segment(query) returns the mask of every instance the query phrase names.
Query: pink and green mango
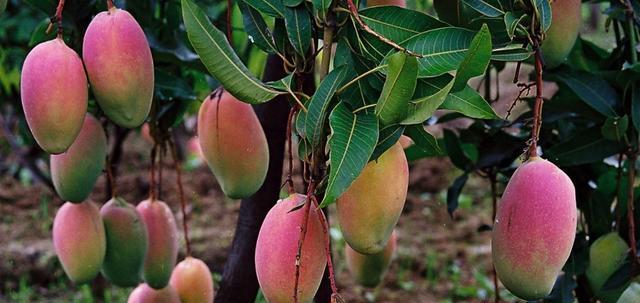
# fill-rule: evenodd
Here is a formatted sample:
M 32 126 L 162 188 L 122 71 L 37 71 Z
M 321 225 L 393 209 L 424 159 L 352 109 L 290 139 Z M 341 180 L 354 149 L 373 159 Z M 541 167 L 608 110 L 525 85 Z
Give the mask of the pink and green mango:
M 569 256 L 574 242 L 577 222 L 577 214 L 575 188 L 569 177 L 551 162 L 535 157 L 523 164 L 516 170 L 506 187 L 498 208 L 492 236 L 492 249 L 493 261 L 498 277 L 507 289 L 519 298 L 532 301 L 544 298 L 550 293 L 557 277 Z
M 360 174 L 347 190 L 336 201 L 338 219 L 345 241 L 356 251 L 362 254 L 375 254 L 381 252 L 387 244 L 404 206 L 407 194 L 409 173 L 407 160 L 400 142 L 396 144 L 380 156 L 379 160 L 368 163 Z
M 397 238 L 395 230 L 391 236 L 384 250 L 378 253 L 369 255 L 362 254 L 355 251 L 347 244 L 345 246 L 345 252 L 346 264 L 351 274 L 360 285 L 367 287 L 376 287 L 381 283 L 388 269 L 393 257 L 397 244 Z
M 171 277 L 170 284 L 177 292 L 182 303 L 212 303 L 214 299 L 214 286 L 211 273 L 209 269 L 205 263 L 199 259 L 191 257 L 186 257 L 185 259 L 176 265 Z
M 176 223 L 173 214 L 167 204 L 158 200 L 145 200 L 138 204 L 137 209 L 141 216 L 148 232 L 148 249 L 145 258 L 143 270 L 143 279 L 149 286 L 155 289 L 161 289 L 166 287 L 170 280 L 172 272 L 177 262 L 178 246 L 178 236 Z
M 22 104 L 27 123 L 37 143 L 42 149 L 51 154 L 58 154 L 67 150 L 77 137 L 83 124 L 88 104 L 88 86 L 82 61 L 75 51 L 68 47 L 61 38 L 58 38 L 39 44 L 27 55 L 22 68 L 20 89 Z
M 169 285 L 162 289 L 154 289 L 143 283 L 136 287 L 130 295 L 126 303 L 186 303 L 181 301 L 175 289 L 170 285 Z
M 104 226 L 98 208 L 93 202 L 86 201 L 82 203 L 76 204 L 67 202 L 59 209 L 55 217 L 53 225 L 53 242 L 55 251 L 60 261 L 65 272 L 71 281 L 77 284 L 85 283 L 94 279 L 100 271 L 105 257 L 106 249 L 106 239 Z
M 269 161 L 269 152 L 266 137 L 259 121 L 251 105 L 240 101 L 225 91 L 221 97 L 214 93 L 207 98 L 200 107 L 198 118 L 198 135 L 203 155 L 214 174 L 223 191 L 228 197 L 236 199 L 249 197 L 261 187 L 265 179 Z
M 546 68 L 552 69 L 560 65 L 564 62 L 571 51 L 577 39 L 582 24 L 581 9 L 582 0 L 557 0 L 551 2 L 552 12 L 552 23 L 542 43 L 542 52 L 544 61 Z
M 98 178 L 102 172 L 105 166 L 105 161 L 107 154 L 107 139 L 104 131 L 99 121 L 95 119 L 92 115 L 86 114 L 81 131 L 72 145 L 64 153 L 50 156 L 50 165 L 52 181 L 57 192 L 61 199 L 76 203 L 84 201 L 90 194 Z
M 105 260 L 102 269 L 102 273 L 109 281 L 118 286 L 123 287 L 129 287 L 138 285 L 141 279 L 141 275 L 148 244 L 147 235 L 147 231 L 141 216 L 133 206 L 122 199 L 116 197 L 107 202 L 102 208 L 100 212 L 104 223 L 107 241 L 107 248 Z
M 294 298 L 296 263 L 296 257 L 300 235 L 300 231 L 305 213 L 304 207 L 291 211 L 295 207 L 301 204 L 306 200 L 306 196 L 295 194 L 285 199 L 278 201 L 268 213 L 263 222 L 257 239 L 255 255 L 255 262 L 257 278 L 262 291 L 267 301 L 271 303 L 285 303 L 294 302 Z M 318 212 L 312 208 L 309 212 L 306 234 L 301 251 L 300 270 L 298 294 L 298 303 L 311 303 L 320 285 L 327 262 L 324 250 L 324 235 Z
M 85 33 L 83 44 L 83 57 L 92 90 L 100 107 L 110 120 L 123 127 L 132 128 L 140 126 L 145 120 L 150 111 L 154 89 L 154 66 L 151 51 L 143 30 L 130 13 L 115 7 L 104 12 L 99 13 L 90 23 Z

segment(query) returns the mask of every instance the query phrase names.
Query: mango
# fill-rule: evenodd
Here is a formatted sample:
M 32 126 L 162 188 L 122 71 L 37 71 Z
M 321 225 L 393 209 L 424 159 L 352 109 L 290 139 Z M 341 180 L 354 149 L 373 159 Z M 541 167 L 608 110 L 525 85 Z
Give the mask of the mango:
M 640 283 L 634 282 L 632 282 L 626 289 L 622 294 L 618 300 L 617 303 L 635 303 L 640 302 Z
M 546 36 L 542 43 L 542 53 L 546 69 L 552 69 L 560 65 L 564 62 L 571 51 L 578 37 L 582 22 L 581 11 L 581 0 L 557 0 L 551 2 L 552 12 L 552 22 L 550 27 L 546 33 Z
M 169 282 L 173 270 L 177 262 L 178 246 L 178 236 L 176 223 L 173 214 L 167 204 L 159 200 L 145 200 L 138 204 L 137 209 L 141 216 L 148 232 L 148 249 L 145 258 L 143 270 L 143 279 L 149 286 L 155 289 L 161 289 L 166 287 Z
M 207 163 L 214 174 L 224 193 L 230 198 L 237 199 L 249 197 L 261 187 L 265 179 L 268 167 L 269 159 L 267 140 L 261 125 L 252 107 L 248 104 L 240 101 L 225 91 L 219 99 L 217 94 L 213 94 L 206 98 L 200 108 L 198 116 L 198 135 L 202 151 Z
M 170 285 L 162 289 L 158 290 L 154 289 L 150 287 L 146 284 L 141 284 L 135 288 L 128 298 L 127 303 L 182 303 L 175 289 Z
M 50 165 L 52 181 L 57 192 L 61 199 L 72 202 L 82 202 L 88 197 L 101 173 L 105 167 L 105 161 L 107 154 L 107 138 L 103 129 L 99 121 L 95 119 L 92 115 L 86 114 L 81 131 L 74 142 L 64 153 L 50 156 Z
M 141 216 L 138 212 L 135 207 L 120 198 L 116 197 L 107 202 L 100 211 L 105 227 L 107 243 L 107 249 L 104 263 L 102 269 L 102 273 L 109 281 L 118 286 L 127 287 L 138 285 L 141 278 L 141 274 L 148 243 L 147 236 L 147 231 Z
M 408 164 L 401 143 L 397 143 L 380 156 L 378 160 L 368 163 L 362 172 L 345 192 L 336 200 L 336 204 L 338 220 L 346 242 L 356 251 L 362 254 L 375 254 L 380 252 L 384 249 L 401 214 L 406 198 L 408 186 Z
M 75 51 L 68 47 L 60 37 L 39 44 L 30 51 L 25 60 L 22 68 L 20 88 L 21 100 L 27 123 L 37 143 L 42 149 L 51 154 L 58 154 L 66 151 L 76 138 L 83 124 L 88 104 L 88 86 L 82 61 Z
M 395 231 L 394 231 L 383 251 L 378 253 L 369 255 L 361 254 L 354 250 L 347 244 L 345 247 L 345 255 L 347 267 L 351 274 L 360 285 L 367 287 L 375 287 L 381 283 L 388 269 L 397 245 L 397 236 Z
M 93 202 L 87 201 L 77 204 L 67 202 L 59 209 L 55 217 L 53 225 L 53 242 L 55 251 L 60 261 L 65 272 L 71 281 L 77 284 L 89 282 L 97 276 L 104 261 L 106 250 L 106 244 L 105 229 L 98 208 Z
M 90 23 L 85 33 L 83 44 L 83 57 L 92 90 L 99 105 L 109 119 L 122 127 L 133 128 L 140 126 L 145 120 L 150 111 L 154 89 L 154 66 L 151 51 L 143 30 L 133 17 L 128 12 L 114 7 L 108 11 L 99 13 Z
M 212 303 L 214 299 L 214 286 L 211 273 L 209 269 L 205 263 L 199 259 L 188 256 L 184 260 L 177 264 L 173 272 L 170 280 L 170 284 L 177 292 L 182 303 Z
M 278 201 L 267 214 L 261 226 L 257 240 L 255 254 L 255 262 L 257 278 L 262 291 L 267 301 L 273 303 L 283 303 L 294 302 L 294 298 L 296 263 L 296 257 L 300 235 L 300 231 L 305 214 L 304 207 L 291 211 L 295 207 L 305 203 L 306 195 L 294 194 L 285 199 Z M 300 270 L 298 293 L 298 303 L 311 303 L 320 285 L 327 262 L 324 247 L 324 235 L 318 212 L 310 208 L 307 225 L 307 230 L 301 251 Z
M 626 285 L 621 286 L 619 289 L 603 291 L 602 287 L 611 276 L 623 263 L 628 253 L 629 247 L 625 241 L 615 232 L 611 232 L 600 237 L 592 243 L 589 249 L 589 264 L 586 271 L 586 276 L 590 286 L 595 296 L 605 303 L 615 303 L 625 289 Z
M 368 7 L 379 6 L 391 6 L 406 7 L 406 1 L 404 0 L 367 0 L 367 5 Z
M 569 256 L 574 242 L 577 220 L 576 198 L 574 185 L 568 176 L 551 162 L 535 157 L 521 165 L 514 173 L 506 187 L 498 208 L 492 235 L 492 254 L 497 276 L 507 289 L 520 299 L 533 301 L 541 299 L 550 293 L 558 275 Z

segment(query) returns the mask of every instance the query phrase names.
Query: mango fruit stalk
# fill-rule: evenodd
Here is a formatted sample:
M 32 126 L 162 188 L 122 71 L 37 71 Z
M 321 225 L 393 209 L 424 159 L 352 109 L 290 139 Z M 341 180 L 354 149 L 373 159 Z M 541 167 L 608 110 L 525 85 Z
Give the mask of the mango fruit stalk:
M 398 221 L 405 203 L 408 186 L 408 163 L 401 144 L 397 143 L 381 155 L 377 161 L 373 161 L 367 164 L 362 172 L 351 185 L 336 201 L 337 215 L 341 230 L 348 245 L 356 251 L 362 254 L 375 254 L 381 252 L 387 244 L 394 228 Z
M 188 256 L 184 260 L 177 264 L 173 271 L 170 281 L 170 285 L 176 290 L 182 303 L 212 303 L 214 299 L 214 286 L 210 270 L 202 260 Z
M 140 126 L 145 120 L 150 111 L 154 89 L 154 66 L 151 51 L 143 30 L 130 13 L 114 7 L 95 16 L 86 30 L 83 43 L 83 57 L 92 90 L 100 107 L 109 119 L 122 127 L 131 128 Z
M 98 208 L 93 202 L 87 201 L 77 204 L 67 202 L 59 209 L 55 217 L 53 225 L 53 242 L 55 251 L 60 261 L 65 272 L 71 281 L 77 284 L 80 284 L 88 282 L 95 278 L 100 271 L 105 257 L 106 249 L 106 239 L 104 226 Z
M 91 192 L 98 178 L 105 167 L 105 161 L 107 154 L 107 138 L 103 129 L 99 121 L 95 119 L 92 115 L 86 114 L 80 133 L 70 147 L 64 153 L 50 156 L 50 160 L 51 178 L 57 193 L 64 200 L 77 203 L 85 200 Z
M 347 243 L 345 246 L 345 255 L 347 268 L 358 283 L 363 286 L 372 288 L 378 286 L 382 281 L 388 269 L 393 257 L 397 244 L 397 239 L 396 232 L 394 231 L 383 251 L 375 254 L 367 255 L 359 253 L 351 248 Z
M 207 98 L 200 107 L 198 118 L 198 136 L 203 156 L 214 174 L 223 191 L 228 197 L 236 199 L 249 197 L 261 187 L 266 177 L 269 160 L 269 154 L 267 140 L 261 125 L 251 105 L 240 101 L 225 91 L 221 96 L 214 93 Z
M 255 254 L 255 262 L 257 278 L 261 289 L 267 301 L 273 303 L 285 303 L 294 302 L 294 298 L 296 263 L 296 257 L 300 235 L 300 231 L 305 213 L 305 207 L 290 211 L 306 201 L 306 195 L 294 194 L 285 199 L 278 201 L 268 213 L 261 226 L 257 240 Z M 324 250 L 324 235 L 318 212 L 310 208 L 306 233 L 301 251 L 300 270 L 298 294 L 298 303 L 311 303 L 320 285 L 327 262 Z
M 516 170 L 506 187 L 498 208 L 492 235 L 492 254 L 497 276 L 507 289 L 519 298 L 532 301 L 544 298 L 550 293 L 557 277 L 569 256 L 574 242 L 577 222 L 577 214 L 575 188 L 569 177 L 551 162 L 535 157 L 524 163 Z
M 20 85 L 21 101 L 27 123 L 38 145 L 45 151 L 51 154 L 59 154 L 67 150 L 77 137 L 83 124 L 88 104 L 88 86 L 82 61 L 75 51 L 68 47 L 60 37 L 41 43 L 29 52 L 23 64 Z

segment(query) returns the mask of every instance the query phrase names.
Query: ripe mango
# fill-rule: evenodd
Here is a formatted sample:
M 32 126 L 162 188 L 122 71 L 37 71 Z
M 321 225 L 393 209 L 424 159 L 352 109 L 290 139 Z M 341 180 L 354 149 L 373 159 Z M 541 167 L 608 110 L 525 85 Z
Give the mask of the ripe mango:
M 170 285 L 162 289 L 158 290 L 154 289 L 143 283 L 136 287 L 130 295 L 126 303 L 182 303 L 175 289 Z
M 58 154 L 66 151 L 76 138 L 83 124 L 88 102 L 88 86 L 82 61 L 75 51 L 68 47 L 61 38 L 57 38 L 38 44 L 27 56 L 22 67 L 21 80 L 21 100 L 27 123 L 37 143 L 42 149 L 51 154 Z
M 581 12 L 581 0 L 557 0 L 551 2 L 552 12 L 552 22 L 550 27 L 542 44 L 542 52 L 544 61 L 546 68 L 551 69 L 561 65 L 566 59 L 573 47 L 577 39 L 581 26 L 582 21 Z
M 380 252 L 384 249 L 401 214 L 406 198 L 408 186 L 408 164 L 401 143 L 397 143 L 380 156 L 379 160 L 368 163 L 362 172 L 351 185 L 336 201 L 338 220 L 346 242 L 356 251 L 362 254 L 375 254 Z
M 80 284 L 88 282 L 95 278 L 100 271 L 105 257 L 106 247 L 105 229 L 97 207 L 93 202 L 86 201 L 82 203 L 76 204 L 67 202 L 59 209 L 55 217 L 53 225 L 53 242 L 55 251 L 60 261 L 65 272 L 71 281 L 77 284 Z
M 225 195 L 235 199 L 246 198 L 256 192 L 262 185 L 266 176 L 269 160 L 269 152 L 266 137 L 259 121 L 252 107 L 248 104 L 240 101 L 225 91 L 219 99 L 216 93 L 211 95 L 201 105 L 198 116 L 198 135 L 202 152 L 210 168 L 213 172 Z
M 396 232 L 394 231 L 383 251 L 378 253 L 369 255 L 361 254 L 352 249 L 347 243 L 345 246 L 345 254 L 347 267 L 352 275 L 359 284 L 366 287 L 375 287 L 381 283 L 388 269 L 397 245 L 397 239 Z
M 210 270 L 204 262 L 198 259 L 189 256 L 176 265 L 171 277 L 170 284 L 177 292 L 182 303 L 212 303 L 214 299 L 214 286 Z
M 148 249 L 145 258 L 143 270 L 143 279 L 149 286 L 155 289 L 161 289 L 166 287 L 171 277 L 171 274 L 177 262 L 178 246 L 178 236 L 176 223 L 173 214 L 167 204 L 158 200 L 146 200 L 137 205 L 137 209 L 143 220 L 148 233 Z
M 404 0 L 367 0 L 367 5 L 368 7 L 379 6 L 393 6 L 406 7 L 406 1 Z
M 301 228 L 305 213 L 304 207 L 291 211 L 295 207 L 305 202 L 306 196 L 298 194 L 294 194 L 283 200 L 279 200 L 267 214 L 261 226 L 257 240 L 255 254 L 255 263 L 258 282 L 267 301 L 273 303 L 281 303 L 294 302 L 293 296 L 295 287 L 296 257 Z M 300 270 L 298 294 L 298 303 L 311 303 L 320 285 L 327 262 L 324 247 L 324 235 L 318 212 L 311 208 L 309 212 L 306 234 L 301 251 Z
M 147 236 L 147 231 L 141 216 L 138 212 L 135 207 L 120 198 L 116 197 L 107 202 L 100 211 L 105 227 L 107 243 L 107 249 L 104 263 L 102 268 L 102 272 L 105 277 L 115 285 L 123 287 L 129 287 L 137 285 L 140 282 L 141 274 L 148 243 Z
M 618 300 L 617 303 L 635 303 L 640 302 L 640 283 L 634 282 L 632 282 L 622 294 Z
M 577 219 L 576 197 L 574 185 L 568 176 L 551 162 L 535 157 L 523 164 L 516 170 L 506 187 L 498 208 L 492 236 L 492 248 L 493 262 L 499 278 L 507 289 L 519 298 L 530 301 L 541 299 L 550 293 L 558 275 L 569 256 L 574 242 Z
M 51 178 L 57 193 L 64 200 L 77 203 L 83 201 L 88 197 L 105 166 L 105 161 L 107 154 L 107 139 L 104 131 L 99 121 L 95 119 L 92 115 L 86 114 L 81 131 L 74 142 L 64 153 L 50 156 L 50 160 Z
M 611 276 L 623 263 L 628 253 L 629 247 L 625 241 L 616 232 L 612 232 L 598 238 L 590 247 L 589 252 L 589 264 L 586 271 L 586 276 L 589 282 L 591 289 L 597 298 L 606 303 L 615 303 L 625 289 L 626 285 L 621 286 L 619 289 L 603 291 L 602 287 Z
M 129 12 L 115 8 L 99 13 L 90 23 L 85 33 L 83 44 L 83 57 L 92 90 L 100 107 L 110 120 L 123 127 L 132 128 L 140 126 L 145 120 L 150 111 L 154 88 L 154 66 L 151 51 L 143 30 Z

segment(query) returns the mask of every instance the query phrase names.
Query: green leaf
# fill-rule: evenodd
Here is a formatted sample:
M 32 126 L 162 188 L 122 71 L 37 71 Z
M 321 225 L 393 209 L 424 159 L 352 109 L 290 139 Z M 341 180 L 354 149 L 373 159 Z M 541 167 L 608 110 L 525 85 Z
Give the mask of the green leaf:
M 465 115 L 465 116 L 478 119 L 498 119 L 500 118 L 488 102 L 474 89 L 467 85 L 463 90 L 452 94 L 449 94 L 440 107 L 442 109 L 446 109 L 455 111 Z
M 621 151 L 623 146 L 619 146 L 613 141 L 608 140 L 603 137 L 600 127 L 592 127 L 592 128 L 579 132 L 574 136 L 561 143 L 555 145 L 546 151 L 548 159 L 560 166 L 572 166 L 600 162 L 604 159 Z
M 284 5 L 281 0 L 241 0 L 243 1 L 257 10 L 265 14 L 270 16 L 283 18 L 284 14 Z
M 552 21 L 552 9 L 549 0 L 535 0 L 531 2 L 533 3 L 535 12 L 539 19 L 543 30 L 545 32 L 550 28 Z
M 386 126 L 381 129 L 380 128 L 378 141 L 369 161 L 375 161 L 385 152 L 395 144 L 396 144 L 402 135 L 405 129 L 405 127 L 401 125 L 389 125 L 391 126 Z
M 629 117 L 625 115 L 621 117 L 608 117 L 605 122 L 601 129 L 602 130 L 602 134 L 604 138 L 609 140 L 622 142 L 626 136 L 626 132 L 629 126 Z
M 238 4 L 243 16 L 244 27 L 246 32 L 249 37 L 250 41 L 264 51 L 271 54 L 276 52 L 276 46 L 268 26 L 259 12 L 250 6 L 241 1 Z
M 176 76 L 173 74 L 157 69 L 155 69 L 154 77 L 155 81 L 154 88 L 154 97 L 160 100 L 172 100 L 176 99 L 187 100 L 196 100 L 196 97 L 190 85 L 181 78 Z
M 519 46 L 517 47 L 509 47 L 497 49 L 493 50 L 492 54 L 491 59 L 497 61 L 510 62 L 514 62 L 523 61 L 527 59 L 533 55 L 533 52 L 527 49 L 523 49 L 523 48 Z
M 301 4 L 304 0 L 282 0 L 284 5 L 287 6 L 291 7 L 295 7 Z
M 452 86 L 452 91 L 458 91 L 463 89 L 471 78 L 484 74 L 490 62 L 492 46 L 491 39 L 491 34 L 487 25 L 485 23 L 473 39 L 464 59 L 457 70 L 453 87 Z
M 30 40 L 28 46 L 32 47 L 42 42 L 50 40 L 55 38 L 57 34 L 56 31 L 51 31 L 51 32 L 47 34 L 46 31 L 50 23 L 50 19 L 43 19 L 38 25 L 31 35 Z
M 375 112 L 383 125 L 390 125 L 401 121 L 407 116 L 408 104 L 414 93 L 416 85 L 418 69 L 417 58 L 409 56 L 401 52 L 397 52 L 389 58 L 388 74 L 381 94 L 376 105 Z
M 327 13 L 331 5 L 332 1 L 333 0 L 312 0 L 312 2 L 315 14 L 320 20 L 325 20 L 326 18 Z
M 583 101 L 592 108 L 605 116 L 611 117 L 617 115 L 613 107 L 618 102 L 619 98 L 617 92 L 602 78 L 589 73 L 569 70 L 563 70 L 554 74 L 554 75 L 558 80 L 566 85 Z
M 494 5 L 483 0 L 463 0 L 461 1 L 478 12 L 488 17 L 497 17 L 501 16 L 506 13 L 500 8 Z
M 454 83 L 452 76 L 446 74 L 435 78 L 426 78 L 418 79 L 416 89 L 412 100 L 409 105 L 407 118 L 404 119 L 401 123 L 406 125 L 415 124 L 420 124 L 430 118 L 446 99 L 449 94 Z
M 375 115 L 362 113 L 356 114 L 352 113 L 344 103 L 339 103 L 332 112 L 329 119 L 332 133 L 329 142 L 330 151 L 329 156 L 329 177 L 324 197 L 320 207 L 324 207 L 334 202 L 353 182 L 360 174 L 366 165 L 375 147 L 378 140 L 378 123 Z
M 304 57 L 311 44 L 311 32 L 312 28 L 311 19 L 304 5 L 296 7 L 285 7 L 285 23 L 289 40 L 297 53 Z
M 463 150 L 462 144 L 456 134 L 449 130 L 444 129 L 444 146 L 447 154 L 454 165 L 459 168 L 465 171 L 469 171 L 473 168 L 473 163 L 471 159 L 467 156 Z
M 456 178 L 452 185 L 448 188 L 447 193 L 447 210 L 450 216 L 453 216 L 454 211 L 458 208 L 459 204 L 459 198 L 464 187 L 468 179 L 469 175 L 466 173 Z
M 277 51 L 283 54 L 287 52 L 287 47 L 291 47 L 288 38 L 287 31 L 284 19 L 280 18 L 276 18 L 274 24 L 274 29 L 272 34 L 273 38 Z
M 507 33 L 512 40 L 515 36 L 515 32 L 518 26 L 527 16 L 526 14 L 519 15 L 519 16 L 515 14 L 512 12 L 507 12 L 504 16 L 504 20 L 507 31 Z
M 342 82 L 348 70 L 345 66 L 341 66 L 331 71 L 320 84 L 317 90 L 311 98 L 307 107 L 308 111 L 304 118 L 305 135 L 313 147 L 317 147 L 322 142 L 324 128 L 329 107 L 337 89 Z
M 282 93 L 269 87 L 252 75 L 236 54 L 223 33 L 212 25 L 204 12 L 190 0 L 182 0 L 182 11 L 184 22 L 190 42 L 211 74 L 233 95 L 241 101 L 252 104 L 263 103 Z
M 443 151 L 441 150 L 435 137 L 426 131 L 422 125 L 411 125 L 406 127 L 405 134 L 413 140 L 416 146 L 418 146 L 423 152 L 427 154 L 438 155 L 444 155 Z

